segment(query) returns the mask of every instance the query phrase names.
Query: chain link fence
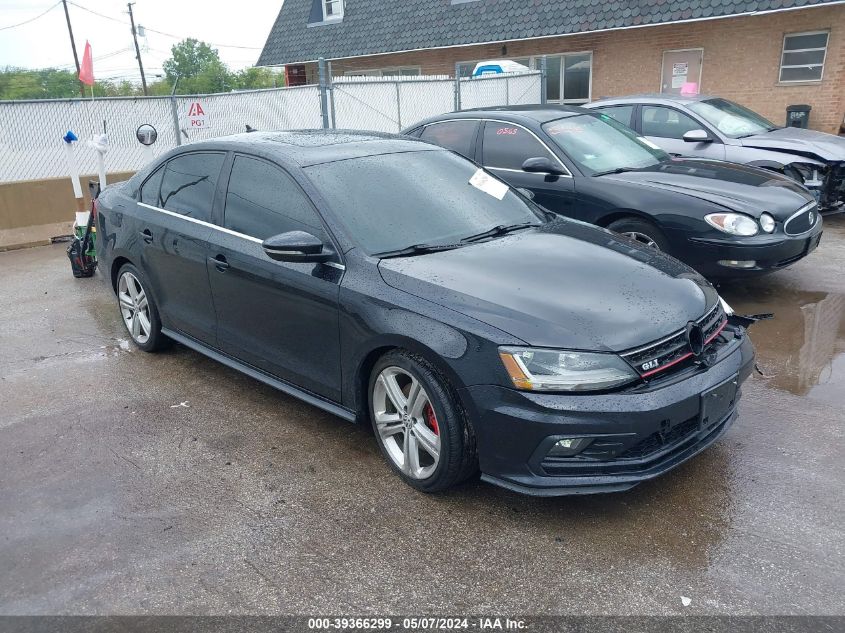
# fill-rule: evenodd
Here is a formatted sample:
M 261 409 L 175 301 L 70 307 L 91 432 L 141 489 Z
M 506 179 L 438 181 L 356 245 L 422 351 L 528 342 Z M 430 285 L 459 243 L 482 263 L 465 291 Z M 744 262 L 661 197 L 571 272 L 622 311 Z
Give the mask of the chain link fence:
M 159 135 L 151 156 L 159 155 L 181 144 L 244 132 L 247 125 L 257 130 L 279 130 L 324 127 L 324 119 L 329 127 L 397 132 L 425 118 L 459 109 L 512 104 L 537 103 L 541 101 L 541 72 L 457 80 L 447 77 L 337 78 L 330 84 L 193 96 L 54 100 L 0 102 L 0 183 L 61 177 L 69 174 L 62 138 L 70 129 L 79 137 L 75 152 L 81 175 L 97 173 L 97 153 L 87 142 L 94 135 L 106 132 L 111 147 L 105 156 L 106 172 L 135 172 L 150 160 L 151 153 L 136 140 L 136 129 L 143 124 L 154 125 Z M 188 111 L 198 102 L 205 113 L 204 125 L 196 128 L 189 123 Z M 326 93 L 327 113 L 322 112 L 320 95 Z

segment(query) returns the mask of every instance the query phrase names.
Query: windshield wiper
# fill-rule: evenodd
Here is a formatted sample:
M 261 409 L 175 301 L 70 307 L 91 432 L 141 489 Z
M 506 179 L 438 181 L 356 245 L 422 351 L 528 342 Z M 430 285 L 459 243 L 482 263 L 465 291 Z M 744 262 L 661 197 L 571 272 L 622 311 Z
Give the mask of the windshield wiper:
M 462 247 L 465 244 L 416 244 L 404 248 L 376 253 L 373 256 L 383 259 L 409 256 L 450 250 Z
M 469 243 L 481 240 L 487 238 L 500 236 L 517 230 L 540 225 L 530 222 L 521 223 L 508 225 L 503 224 L 495 226 L 490 229 L 477 234 L 471 235 L 462 239 L 461 242 L 465 243 Z
M 602 175 L 618 174 L 637 170 L 640 168 L 630 167 L 620 167 L 610 170 L 602 171 L 592 174 L 593 177 L 604 176 Z

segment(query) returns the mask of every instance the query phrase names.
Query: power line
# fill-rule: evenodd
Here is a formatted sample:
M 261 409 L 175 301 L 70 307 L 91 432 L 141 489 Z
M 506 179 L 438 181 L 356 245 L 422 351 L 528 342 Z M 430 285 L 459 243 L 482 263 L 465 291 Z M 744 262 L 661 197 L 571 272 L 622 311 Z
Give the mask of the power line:
M 98 12 L 83 6 L 71 0 L 67 0 L 70 4 L 82 10 L 102 18 L 129 26 L 129 23 L 121 19 Z M 237 45 L 223 44 L 205 41 L 207 44 L 222 48 L 232 48 L 250 50 L 262 50 L 262 47 L 257 47 Z M 170 38 L 179 40 L 186 39 L 185 37 L 168 33 L 144 26 L 143 28 L 147 31 Z
M 2 27 L 0 27 L 0 31 L 16 28 L 32 22 L 39 19 L 44 16 L 58 6 L 62 2 L 60 1 L 52 5 L 40 14 L 34 17 L 19 23 Z

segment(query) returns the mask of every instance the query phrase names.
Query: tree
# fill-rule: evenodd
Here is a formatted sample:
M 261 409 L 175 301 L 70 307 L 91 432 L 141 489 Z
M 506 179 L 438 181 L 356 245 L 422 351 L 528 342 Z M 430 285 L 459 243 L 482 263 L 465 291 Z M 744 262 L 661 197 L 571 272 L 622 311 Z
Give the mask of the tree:
M 235 74 L 233 80 L 234 88 L 242 90 L 249 89 L 256 89 L 280 87 L 284 85 L 284 75 L 266 68 L 251 67 L 242 70 Z
M 210 47 L 207 43 L 199 41 L 193 38 L 189 38 L 171 47 L 171 57 L 163 63 L 163 67 L 167 81 L 171 86 L 179 79 L 178 89 L 180 93 L 206 93 L 229 92 L 233 87 L 233 76 L 225 65 L 220 59 L 218 51 Z

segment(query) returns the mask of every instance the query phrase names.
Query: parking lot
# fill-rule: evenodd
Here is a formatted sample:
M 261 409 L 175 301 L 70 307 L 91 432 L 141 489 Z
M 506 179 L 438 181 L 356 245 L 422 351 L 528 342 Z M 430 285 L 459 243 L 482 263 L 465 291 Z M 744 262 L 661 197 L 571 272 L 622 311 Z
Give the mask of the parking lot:
M 845 378 L 845 216 L 829 217 L 819 251 L 787 270 L 742 284 L 723 285 L 721 295 L 740 313 L 775 312 L 776 318 L 752 328 L 761 372 L 746 383 L 738 420 L 721 442 L 668 475 L 622 494 L 546 499 L 526 498 L 476 481 L 437 497 L 414 492 L 389 471 L 370 433 L 280 393 L 181 346 L 153 356 L 131 346 L 112 295 L 100 279 L 72 279 L 63 244 L 0 254 L 0 464 L 0 614 L 295 614 L 322 613 L 717 614 L 845 614 L 842 509 L 845 504 L 845 471 L 842 458 Z

